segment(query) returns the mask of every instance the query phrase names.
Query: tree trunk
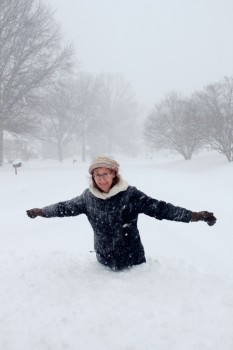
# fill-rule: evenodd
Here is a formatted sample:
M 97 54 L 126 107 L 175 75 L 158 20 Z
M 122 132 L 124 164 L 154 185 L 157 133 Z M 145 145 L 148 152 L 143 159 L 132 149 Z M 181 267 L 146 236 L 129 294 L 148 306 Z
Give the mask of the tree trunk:
M 82 161 L 85 162 L 86 162 L 86 150 L 85 137 L 85 133 L 83 133 L 82 136 Z
M 192 154 L 191 152 L 180 151 L 176 151 L 181 154 L 185 160 L 191 160 Z
M 0 167 L 3 166 L 3 130 L 0 129 Z
M 233 161 L 233 155 L 229 152 L 230 153 L 225 153 L 225 155 L 228 161 L 231 162 Z
M 192 154 L 186 154 L 185 159 L 186 160 L 191 160 L 192 156 Z
M 63 158 L 62 143 L 60 142 L 59 141 L 57 146 L 58 154 L 58 160 L 61 162 L 63 162 Z

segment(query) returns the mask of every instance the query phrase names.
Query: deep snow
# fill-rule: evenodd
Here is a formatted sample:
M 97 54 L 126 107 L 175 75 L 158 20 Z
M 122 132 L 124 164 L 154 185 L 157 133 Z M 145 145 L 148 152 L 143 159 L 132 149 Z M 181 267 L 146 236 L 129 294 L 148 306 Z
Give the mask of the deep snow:
M 16 176 L 11 165 L 6 165 L 0 171 L 0 204 L 1 220 L 0 243 L 0 349 L 5 350 L 62 350 L 86 349 L 109 350 L 171 350 L 233 350 L 233 256 L 232 252 L 233 240 L 231 225 L 233 189 L 233 164 L 227 163 L 223 156 L 213 153 L 197 156 L 191 161 L 184 161 L 176 157 L 150 160 L 120 158 L 122 177 L 149 195 L 195 211 L 204 210 L 214 211 L 218 219 L 217 223 L 213 228 L 201 222 L 186 224 L 165 221 L 161 222 L 145 216 L 139 217 L 139 227 L 147 258 L 147 263 L 122 272 L 113 272 L 97 263 L 93 251 L 93 237 L 91 228 L 85 217 L 45 219 L 41 218 L 30 220 L 25 213 L 26 209 L 42 206 L 71 198 L 81 193 L 88 185 L 87 164 L 78 163 L 74 165 L 68 160 L 61 165 L 54 161 L 24 163 Z

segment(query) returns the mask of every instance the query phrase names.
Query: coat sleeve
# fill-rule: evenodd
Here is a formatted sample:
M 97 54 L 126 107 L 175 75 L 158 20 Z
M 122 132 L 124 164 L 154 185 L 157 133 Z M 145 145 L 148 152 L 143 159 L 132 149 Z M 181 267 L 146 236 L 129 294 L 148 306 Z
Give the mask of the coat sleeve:
M 133 204 L 136 209 L 138 213 L 143 213 L 149 216 L 154 217 L 159 220 L 163 220 L 164 219 L 173 221 L 186 222 L 191 222 L 192 211 L 178 206 L 175 206 L 169 203 L 152 198 L 148 196 L 134 187 L 132 187 L 132 198 Z
M 48 218 L 53 217 L 54 217 L 76 216 L 82 214 L 86 214 L 85 196 L 85 192 L 84 191 L 81 195 L 74 198 L 73 199 L 46 206 L 42 208 L 43 215 Z

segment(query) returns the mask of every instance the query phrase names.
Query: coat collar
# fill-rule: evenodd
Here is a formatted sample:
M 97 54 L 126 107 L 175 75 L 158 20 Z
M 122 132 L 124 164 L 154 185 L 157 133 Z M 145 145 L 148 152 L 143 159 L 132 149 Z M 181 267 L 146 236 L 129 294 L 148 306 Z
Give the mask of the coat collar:
M 106 200 L 107 199 L 112 197 L 119 193 L 119 192 L 126 191 L 129 185 L 128 184 L 119 174 L 120 180 L 116 185 L 112 187 L 108 193 L 101 192 L 93 186 L 93 184 L 90 185 L 89 189 L 90 191 L 95 197 Z

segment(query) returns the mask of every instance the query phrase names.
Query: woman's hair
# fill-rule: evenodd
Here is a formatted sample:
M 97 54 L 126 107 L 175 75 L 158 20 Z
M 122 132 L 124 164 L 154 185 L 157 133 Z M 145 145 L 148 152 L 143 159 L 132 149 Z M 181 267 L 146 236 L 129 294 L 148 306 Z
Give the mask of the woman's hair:
M 111 188 L 120 182 L 120 177 L 118 173 L 114 170 L 112 170 L 111 173 L 115 173 L 115 177 L 113 179 L 112 183 Z M 93 187 L 97 189 L 101 192 L 103 192 L 100 187 L 96 184 L 94 177 L 94 171 L 92 171 L 91 175 L 91 179 Z

